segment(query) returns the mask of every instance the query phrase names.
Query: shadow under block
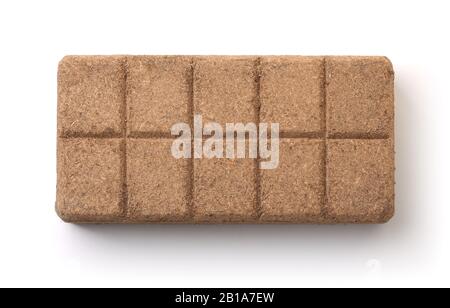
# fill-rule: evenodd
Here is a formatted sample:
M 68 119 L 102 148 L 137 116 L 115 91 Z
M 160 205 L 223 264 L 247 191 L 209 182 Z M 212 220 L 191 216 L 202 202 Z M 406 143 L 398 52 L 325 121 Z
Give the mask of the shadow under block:
M 64 221 L 76 223 L 303 223 L 324 224 L 347 223 L 385 223 L 394 215 L 394 73 L 390 61 L 385 57 L 223 56 L 67 56 L 60 61 L 58 72 L 58 138 L 56 211 Z M 195 115 L 202 115 L 203 124 L 216 121 L 224 130 L 226 123 L 279 123 L 279 163 L 275 169 L 262 169 L 260 164 L 265 158 L 260 156 L 241 158 L 175 158 L 171 151 L 177 136 L 171 136 L 171 125 L 181 123 L 193 130 Z M 188 154 L 194 153 L 194 138 L 192 133 L 186 140 Z M 247 154 L 250 141 L 246 135 L 245 142 Z M 228 151 L 223 139 L 224 154 Z M 209 136 L 203 136 L 203 146 Z

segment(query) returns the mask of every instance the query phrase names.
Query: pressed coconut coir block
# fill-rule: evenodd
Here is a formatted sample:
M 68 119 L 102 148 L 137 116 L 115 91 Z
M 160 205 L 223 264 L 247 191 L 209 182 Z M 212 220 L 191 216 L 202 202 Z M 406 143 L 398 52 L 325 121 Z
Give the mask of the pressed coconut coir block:
M 394 74 L 391 62 L 384 57 L 241 56 L 67 56 L 60 61 L 58 72 L 58 98 L 57 213 L 67 223 L 293 223 L 324 224 L 349 223 L 385 223 L 394 215 Z M 263 165 L 271 159 L 270 168 Z

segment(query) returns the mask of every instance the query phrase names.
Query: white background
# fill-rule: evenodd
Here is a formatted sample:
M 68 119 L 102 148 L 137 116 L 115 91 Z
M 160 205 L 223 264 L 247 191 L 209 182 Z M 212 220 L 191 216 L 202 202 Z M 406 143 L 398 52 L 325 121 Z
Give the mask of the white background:
M 450 28 L 449 1 L 242 1 L 114 1 L 17 1 L 0 1 L 0 102 L 1 106 L 0 197 L 0 286 L 95 286 L 203 287 L 424 286 L 449 286 L 450 268 L 449 136 L 450 68 L 448 34 Z M 397 157 L 396 216 L 389 224 L 377 226 L 76 226 L 62 223 L 54 212 L 56 177 L 56 81 L 57 63 L 65 54 L 215 54 L 388 55 L 394 64 L 396 75 L 396 139 Z

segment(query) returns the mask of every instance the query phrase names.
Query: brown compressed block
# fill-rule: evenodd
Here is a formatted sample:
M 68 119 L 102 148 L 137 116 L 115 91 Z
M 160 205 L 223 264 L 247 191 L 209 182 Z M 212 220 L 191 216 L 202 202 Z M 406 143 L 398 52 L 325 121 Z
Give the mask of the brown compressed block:
M 393 146 L 391 140 L 331 140 L 328 147 L 328 175 L 329 185 L 328 208 L 331 218 L 338 222 L 355 223 L 376 223 L 385 222 L 393 216 L 394 212 L 394 173 Z
M 394 132 L 393 71 L 389 60 L 381 57 L 196 57 L 127 56 L 65 57 L 60 63 L 58 75 L 58 169 L 57 210 L 63 220 L 80 223 L 86 222 L 107 223 L 173 222 L 194 223 L 384 223 L 394 214 Z M 216 121 L 223 125 L 227 122 L 265 122 L 280 123 L 281 132 L 279 166 L 272 170 L 258 169 L 260 159 L 196 158 L 173 159 L 170 152 L 169 128 L 175 123 L 184 122 L 191 127 L 194 113 L 203 115 L 203 122 Z
M 326 99 L 328 110 L 328 132 L 330 136 L 340 136 L 344 135 L 351 136 L 370 135 L 375 137 L 390 135 L 393 129 L 394 99 L 394 74 L 391 62 L 386 57 L 328 57 L 326 61 L 327 82 Z
M 173 124 L 180 122 L 189 122 L 190 116 L 189 109 L 189 101 L 191 93 L 190 85 L 192 76 L 191 75 L 192 69 L 190 57 L 176 57 L 170 56 L 150 57 L 136 56 L 134 57 L 128 57 L 128 76 L 127 80 L 128 98 L 128 129 L 130 134 L 149 133 L 170 133 L 170 129 Z
M 249 57 L 202 57 L 195 60 L 194 75 L 194 111 L 202 116 L 204 122 L 214 121 L 221 124 L 242 122 L 241 123 L 255 122 L 256 118 L 257 93 L 256 74 L 257 58 Z
M 189 179 L 188 165 L 189 161 L 185 159 L 176 159 L 171 156 L 171 150 L 172 140 L 168 139 L 156 139 L 152 140 L 134 139 L 130 139 L 127 144 L 128 207 L 128 216 L 130 220 L 153 222 L 157 221 L 175 222 L 187 219 L 188 209 L 188 197 L 190 190 L 188 183 Z
M 123 112 L 125 93 L 125 66 L 123 57 L 87 56 L 67 56 L 60 62 L 58 73 L 58 129 L 59 135 L 108 135 L 121 134 L 123 130 Z
M 262 213 L 261 220 L 269 222 L 320 222 L 321 218 L 325 194 L 325 166 L 324 162 L 325 146 L 324 140 L 294 139 L 282 139 L 280 142 L 280 157 L 283 157 L 277 169 L 271 170 L 261 170 L 261 209 Z
M 76 138 L 72 139 L 60 139 L 58 145 L 58 178 L 57 201 L 57 211 L 62 219 L 67 221 L 86 222 L 109 222 L 118 220 L 123 215 L 123 183 L 122 179 L 123 163 L 122 155 L 124 148 L 122 140 L 114 139 L 95 139 Z
M 324 131 L 324 119 L 325 115 L 324 104 L 324 61 L 323 57 L 301 57 L 294 56 L 290 57 L 269 57 L 261 59 L 261 84 L 260 89 L 261 105 L 260 122 L 278 122 L 283 133 L 319 133 Z

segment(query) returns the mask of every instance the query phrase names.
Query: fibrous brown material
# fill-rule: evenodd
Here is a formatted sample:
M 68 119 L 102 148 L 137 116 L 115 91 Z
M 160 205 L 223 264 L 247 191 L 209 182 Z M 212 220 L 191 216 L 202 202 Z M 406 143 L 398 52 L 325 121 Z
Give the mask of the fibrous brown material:
M 385 57 L 328 57 L 274 56 L 270 57 L 120 56 L 69 56 L 60 61 L 58 76 L 58 169 L 57 212 L 64 221 L 80 223 L 380 223 L 388 221 L 394 213 L 394 104 L 393 89 L 394 75 L 391 63 Z M 279 164 L 276 169 L 259 169 L 261 158 L 173 158 L 170 148 L 176 137 L 171 135 L 171 125 L 182 122 L 194 129 L 194 114 L 201 114 L 204 122 L 214 121 L 223 126 L 227 123 L 280 123 Z
M 128 202 L 127 207 L 129 219 L 151 221 L 185 220 L 188 216 L 188 199 L 189 187 L 188 183 L 189 177 L 188 167 L 189 161 L 184 159 L 173 159 L 168 150 L 171 146 L 172 140 L 168 139 L 129 139 L 127 146 L 127 174 Z
M 98 135 L 109 135 L 114 136 L 123 133 L 124 126 L 122 121 L 123 111 L 122 109 L 125 96 L 125 82 L 126 72 L 123 58 L 117 57 L 99 57 L 70 57 L 60 62 L 58 73 L 58 128 L 59 136 Z
M 127 80 L 128 100 L 127 104 L 128 110 L 128 129 L 131 135 L 142 135 L 146 133 L 169 132 L 172 125 L 178 122 L 189 122 L 190 114 L 189 110 L 190 88 L 191 59 L 186 57 L 129 57 L 127 61 Z
M 280 165 L 275 170 L 261 170 L 261 199 L 262 213 L 261 220 L 268 222 L 321 222 L 325 192 L 324 163 L 325 143 L 323 140 L 307 139 L 292 139 L 282 139 L 280 143 Z
M 324 89 L 324 62 L 322 58 L 318 57 L 271 57 L 262 59 L 261 68 L 262 75 L 261 80 L 261 107 L 260 122 L 279 122 L 282 132 L 291 133 L 318 133 L 324 131 L 325 104 Z

